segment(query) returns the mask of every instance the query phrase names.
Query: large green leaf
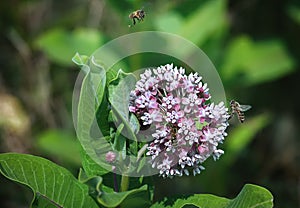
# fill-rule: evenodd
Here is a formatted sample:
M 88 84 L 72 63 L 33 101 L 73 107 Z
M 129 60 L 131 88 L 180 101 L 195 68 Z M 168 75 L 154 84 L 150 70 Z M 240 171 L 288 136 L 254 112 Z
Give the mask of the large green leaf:
M 246 184 L 238 195 L 235 199 L 231 200 L 227 207 L 228 208 L 237 208 L 241 207 L 246 208 L 269 208 L 273 207 L 273 197 L 271 193 L 266 189 L 262 187 L 256 185 L 250 184 Z
M 0 154 L 0 171 L 5 177 L 30 187 L 34 193 L 34 198 L 36 196 L 45 198 L 52 203 L 66 208 L 79 207 L 98 207 L 95 201 L 89 195 L 88 186 L 77 181 L 72 174 L 65 169 L 43 158 L 24 154 L 4 153 L 6 154 Z M 35 207 L 40 207 L 36 199 L 33 203 Z M 43 199 L 43 206 L 47 204 Z
M 97 109 L 102 102 L 104 96 L 106 83 L 106 71 L 103 64 L 99 61 L 101 60 L 96 60 L 94 56 L 90 58 L 84 55 L 79 55 L 79 53 L 76 53 L 74 57 L 73 56 L 72 61 L 81 67 L 84 72 L 88 77 L 90 83 L 89 83 L 94 95 L 93 98 L 95 98 L 95 108 Z
M 79 98 L 75 103 L 74 108 L 74 114 L 77 114 L 76 123 L 76 131 L 78 138 L 82 145 L 84 153 L 83 154 L 83 161 L 85 170 L 90 177 L 94 174 L 99 175 L 105 174 L 106 172 L 112 167 L 104 162 L 105 158 L 105 154 L 112 149 L 106 138 L 101 131 L 102 123 L 105 122 L 105 118 L 103 118 L 103 122 L 99 123 L 101 127 L 98 126 L 96 119 L 97 111 L 101 106 L 103 110 L 108 109 L 103 105 L 105 101 L 106 72 L 102 65 L 101 65 L 92 57 L 89 61 L 85 61 L 85 58 L 77 54 L 73 59 L 74 62 L 78 64 L 83 68 L 81 72 L 83 77 L 81 87 Z M 86 153 L 89 156 L 85 156 Z M 96 171 L 91 170 L 95 169 Z M 100 166 L 97 168 L 95 167 Z
M 96 99 L 96 104 L 95 108 L 99 107 L 98 108 L 96 112 L 96 118 L 98 126 L 102 134 L 101 136 L 105 136 L 109 135 L 109 129 L 108 118 L 110 106 L 109 106 L 107 98 L 106 75 L 107 73 L 102 63 L 97 63 L 95 57 L 90 58 L 87 56 L 76 53 L 72 60 L 74 63 L 81 67 L 82 70 L 89 76 L 90 76 L 90 80 L 89 80 L 91 83 L 90 88 L 93 89 L 94 96 Z M 91 104 L 83 100 L 79 101 L 85 102 L 87 105 Z M 91 128 L 96 127 L 95 125 Z M 97 90 L 94 88 L 97 87 Z M 93 124 L 96 125 L 96 123 Z
M 51 60 L 57 63 L 69 66 L 71 63 L 70 61 L 76 51 L 82 54 L 87 54 L 91 55 L 103 42 L 103 38 L 100 32 L 94 29 L 88 28 L 80 28 L 70 32 L 64 29 L 58 28 L 54 28 L 44 33 L 35 41 L 35 45 L 40 49 L 44 51 Z
M 219 207 L 217 208 L 225 207 L 228 205 L 230 200 L 225 198 L 212 195 L 208 194 L 202 194 L 204 195 L 196 194 L 198 195 L 194 195 L 186 199 L 178 199 L 172 207 L 177 208 L 183 207 L 186 205 L 194 205 L 199 207 L 208 208 L 214 208 Z
M 33 202 L 32 203 L 31 208 L 56 208 L 60 206 L 56 204 L 55 203 L 50 201 L 46 198 L 43 196 L 39 194 L 36 194 L 36 196 Z
M 175 208 L 180 208 L 185 206 L 192 205 L 202 208 L 260 208 L 269 208 L 273 207 L 273 197 L 271 193 L 266 189 L 262 187 L 255 185 L 250 184 L 246 184 L 236 198 L 232 199 L 232 200 L 208 194 L 196 194 L 187 198 L 182 199 L 182 198 L 176 200 L 174 204 L 172 205 L 166 201 L 156 203 L 150 208 L 160 208 L 164 207 Z
M 256 42 L 252 41 L 249 37 L 245 36 L 241 36 L 233 40 L 230 44 L 226 52 L 224 64 L 220 67 L 221 71 L 221 75 L 224 81 L 231 82 L 237 84 L 236 80 L 243 85 L 251 85 L 267 81 L 273 80 L 277 78 L 281 77 L 289 73 L 293 70 L 294 62 L 287 52 L 282 42 L 277 40 L 269 41 Z

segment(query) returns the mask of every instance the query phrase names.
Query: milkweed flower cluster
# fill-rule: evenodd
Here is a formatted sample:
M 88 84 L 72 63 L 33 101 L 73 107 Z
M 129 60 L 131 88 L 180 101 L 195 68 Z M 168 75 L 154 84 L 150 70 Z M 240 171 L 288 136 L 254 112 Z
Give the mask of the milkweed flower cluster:
M 211 97 L 207 84 L 202 81 L 202 77 L 195 73 L 186 75 L 184 68 L 173 67 L 173 63 L 153 69 L 147 69 L 144 73 L 140 75 L 141 79 L 136 84 L 136 88 L 131 92 L 130 96 L 129 111 L 135 114 L 139 120 L 142 127 L 154 128 L 152 135 L 153 139 L 148 146 L 146 155 L 151 156 L 152 167 L 158 169 L 161 176 L 166 177 L 189 175 L 191 171 L 195 175 L 205 168 L 201 165 L 205 160 L 211 156 L 216 160 L 224 153 L 222 149 L 218 149 L 218 145 L 223 142 L 225 136 L 227 135 L 225 131 L 228 125 L 229 113 L 223 102 L 217 104 L 209 102 Z

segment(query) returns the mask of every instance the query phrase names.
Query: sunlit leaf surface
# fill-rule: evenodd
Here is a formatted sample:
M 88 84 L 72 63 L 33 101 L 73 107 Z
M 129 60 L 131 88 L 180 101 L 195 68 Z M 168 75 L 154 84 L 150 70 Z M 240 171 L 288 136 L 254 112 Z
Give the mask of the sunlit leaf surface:
M 43 158 L 30 155 L 9 153 L 0 154 L 0 172 L 6 177 L 12 180 L 25 185 L 31 188 L 36 196 L 46 198 L 50 202 L 58 207 L 72 208 L 85 207 L 89 207 L 91 208 L 98 207 L 96 203 L 88 193 L 88 186 L 80 183 L 76 179 L 69 171 Z M 36 200 L 34 204 L 38 203 Z
M 164 207 L 175 208 L 181 208 L 189 205 L 193 205 L 202 208 L 259 208 L 269 208 L 273 207 L 273 197 L 271 193 L 266 189 L 262 187 L 255 185 L 250 184 L 246 184 L 236 198 L 231 200 L 223 197 L 220 197 L 208 194 L 196 194 L 187 198 L 181 199 L 177 199 L 174 204 L 169 204 L 166 199 L 164 202 L 159 202 L 150 207 L 152 208 L 160 208 Z

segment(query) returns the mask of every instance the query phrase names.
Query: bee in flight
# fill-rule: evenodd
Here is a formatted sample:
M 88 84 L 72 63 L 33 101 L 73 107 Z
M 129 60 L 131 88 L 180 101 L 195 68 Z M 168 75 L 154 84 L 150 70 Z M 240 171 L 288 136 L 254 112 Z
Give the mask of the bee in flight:
M 244 112 L 252 108 L 251 107 L 250 105 L 242 105 L 237 102 L 238 101 L 232 100 L 230 101 L 231 113 L 229 119 L 232 118 L 234 113 L 236 113 L 237 116 L 239 121 L 242 123 L 245 121 L 245 117 Z
M 132 19 L 133 23 L 133 25 L 129 25 L 129 27 L 130 27 L 136 24 L 136 20 L 140 21 L 138 22 L 143 21 L 143 18 L 144 20 L 146 14 L 144 10 L 142 9 L 139 10 L 137 10 L 133 12 L 130 14 L 129 13 L 129 18 Z

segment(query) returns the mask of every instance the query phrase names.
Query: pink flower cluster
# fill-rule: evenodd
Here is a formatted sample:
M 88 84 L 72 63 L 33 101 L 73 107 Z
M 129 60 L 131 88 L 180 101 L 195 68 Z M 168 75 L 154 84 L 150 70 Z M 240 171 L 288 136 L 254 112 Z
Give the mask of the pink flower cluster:
M 189 175 L 190 171 L 195 175 L 200 173 L 204 168 L 201 164 L 210 156 L 217 160 L 224 151 L 217 148 L 219 143 L 223 142 L 225 136 L 227 135 L 225 131 L 228 125 L 229 113 L 223 102 L 216 104 L 209 102 L 211 97 L 206 83 L 202 83 L 202 77 L 195 73 L 185 75 L 185 69 L 181 68 L 173 67 L 173 63 L 150 70 L 150 68 L 140 75 L 141 79 L 136 84 L 136 88 L 131 92 L 130 97 L 129 111 L 135 114 L 139 120 L 142 128 L 154 128 L 152 135 L 154 139 L 148 146 L 146 155 L 151 156 L 152 167 L 158 169 L 160 174 L 164 177 L 181 176 L 184 174 Z

